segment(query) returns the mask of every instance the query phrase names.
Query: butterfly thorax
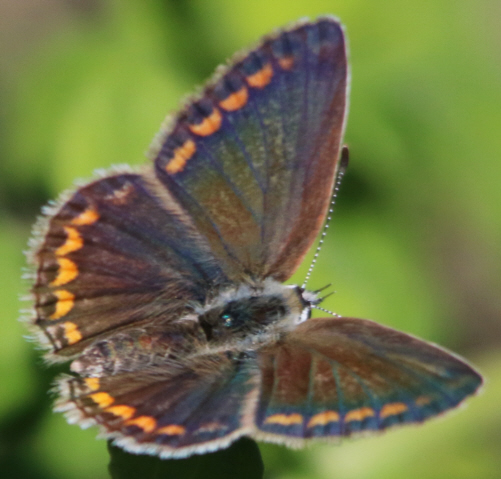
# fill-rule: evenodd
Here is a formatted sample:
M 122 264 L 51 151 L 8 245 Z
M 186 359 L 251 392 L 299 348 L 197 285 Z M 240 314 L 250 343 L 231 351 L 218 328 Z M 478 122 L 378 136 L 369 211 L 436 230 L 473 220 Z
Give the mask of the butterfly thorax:
M 198 310 L 198 321 L 206 337 L 209 348 L 236 347 L 240 350 L 266 343 L 276 341 L 285 333 L 293 329 L 296 325 L 310 317 L 311 304 L 315 302 L 313 295 L 296 286 L 286 286 L 269 279 L 259 284 L 250 286 L 246 285 L 224 291 L 204 307 Z
M 311 305 L 316 303 L 316 294 L 305 291 L 297 286 L 286 286 L 269 279 L 259 283 L 247 284 L 224 290 L 203 306 L 188 306 L 186 315 L 160 325 L 132 329 L 117 332 L 113 335 L 93 343 L 71 364 L 71 370 L 85 376 L 99 377 L 137 370 L 141 368 L 153 368 L 160 364 L 169 364 L 174 368 L 196 356 L 218 351 L 245 351 L 278 341 L 280 337 L 310 316 Z

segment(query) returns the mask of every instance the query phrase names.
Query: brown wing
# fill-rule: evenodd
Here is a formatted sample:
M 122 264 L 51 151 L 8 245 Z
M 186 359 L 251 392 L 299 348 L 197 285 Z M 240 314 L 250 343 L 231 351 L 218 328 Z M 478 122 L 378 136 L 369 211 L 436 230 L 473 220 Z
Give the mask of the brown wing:
M 157 176 L 190 215 L 200 233 L 206 237 L 225 272 L 235 282 L 248 275 L 259 278 L 271 276 L 282 282 L 291 276 L 321 228 L 331 197 L 346 113 L 348 70 L 343 32 L 338 22 L 330 18 L 324 18 L 312 23 L 304 22 L 265 40 L 256 49 L 241 55 L 207 87 L 200 99 L 193 101 L 177 118 L 171 130 L 162 133 L 153 152 Z
M 194 453 L 202 453 L 222 448 L 252 429 L 253 410 L 258 392 L 258 375 L 252 363 L 235 358 L 230 358 L 224 353 L 200 356 L 190 361 L 178 362 L 170 360 L 139 372 L 117 374 L 113 376 L 78 378 L 65 377 L 61 379 L 58 386 L 60 395 L 56 410 L 65 411 L 69 422 L 75 422 L 84 427 L 96 423 L 107 437 L 115 438 L 117 444 L 132 452 L 154 454 L 163 457 L 185 457 Z
M 260 400 L 256 416 L 257 438 L 287 444 L 302 444 L 304 439 L 319 437 L 346 436 L 365 430 L 380 430 L 398 424 L 423 421 L 456 406 L 479 388 L 482 382 L 481 376 L 463 361 L 435 346 L 405 334 L 366 320 L 350 318 L 324 318 L 309 320 L 301 324 L 280 343 L 262 350 L 258 355 L 262 376 Z
M 42 330 L 41 338 L 58 356 L 52 355 L 51 359 L 65 359 L 82 351 L 88 344 L 104 335 L 113 334 L 124 326 L 133 324 L 137 326 L 155 321 L 156 325 L 175 320 L 185 309 L 189 300 L 203 302 L 207 293 L 213 287 L 227 280 L 211 253 L 206 240 L 197 233 L 190 220 L 167 196 L 161 197 L 155 192 L 155 181 L 138 174 L 118 174 L 94 182 L 78 190 L 52 215 L 42 221 L 45 225 L 33 255 L 36 271 L 36 281 L 33 288 L 36 316 L 32 322 Z

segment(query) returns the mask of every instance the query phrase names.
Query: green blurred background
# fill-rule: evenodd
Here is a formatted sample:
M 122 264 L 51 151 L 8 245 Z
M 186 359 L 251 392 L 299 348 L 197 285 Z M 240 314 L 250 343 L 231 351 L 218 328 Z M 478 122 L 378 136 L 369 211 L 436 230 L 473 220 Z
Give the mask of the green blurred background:
M 45 368 L 38 352 L 22 338 L 26 332 L 18 320 L 19 296 L 29 288 L 20 278 L 30 228 L 43 204 L 95 169 L 119 163 L 143 164 L 144 153 L 166 114 L 179 106 L 179 101 L 236 50 L 249 45 L 270 30 L 301 17 L 332 13 L 343 20 L 349 37 L 352 71 L 351 105 L 346 139 L 351 151 L 351 164 L 342 189 L 331 230 L 309 286 L 314 289 L 332 281 L 336 293 L 323 305 L 341 314 L 369 318 L 449 347 L 472 361 L 488 379 L 484 392 L 459 411 L 420 427 L 409 427 L 366 439 L 346 440 L 340 445 L 317 445 L 301 452 L 263 444 L 261 448 L 268 478 L 295 479 L 315 478 L 501 478 L 501 253 L 501 3 L 497 0 L 256 0 L 250 1 L 100 0 L 2 0 L 0 7 L 0 476 L 10 478 L 105 478 L 108 459 L 105 441 L 95 441 L 95 430 L 82 431 L 51 412 L 48 390 L 57 370 Z M 307 265 L 293 278 L 301 283 Z

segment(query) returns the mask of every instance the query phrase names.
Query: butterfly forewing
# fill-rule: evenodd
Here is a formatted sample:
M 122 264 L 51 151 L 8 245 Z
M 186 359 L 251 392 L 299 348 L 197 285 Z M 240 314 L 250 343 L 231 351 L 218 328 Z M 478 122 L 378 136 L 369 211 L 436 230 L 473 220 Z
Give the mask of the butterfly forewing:
M 197 233 L 188 217 L 179 215 L 179 207 L 165 195 L 161 197 L 154 191 L 154 184 L 144 176 L 136 174 L 120 174 L 96 181 L 80 189 L 48 220 L 46 234 L 36 254 L 38 265 L 36 283 L 33 289 L 37 316 L 35 324 L 41 328 L 54 351 L 64 358 L 75 354 L 107 332 L 114 333 L 116 328 L 155 321 L 161 324 L 179 318 L 189 300 L 203 301 L 209 288 L 225 281 L 225 277 L 211 254 L 206 240 Z
M 171 131 L 166 134 L 155 160 L 157 175 L 194 220 L 198 230 L 208 238 L 213 250 L 231 280 L 241 280 L 247 275 L 259 278 L 270 276 L 282 281 L 291 276 L 319 231 L 327 209 L 334 180 L 346 109 L 347 68 L 345 45 L 341 27 L 333 19 L 324 19 L 314 23 L 306 23 L 267 39 L 256 49 L 236 60 L 211 83 L 200 100 L 193 101 L 178 117 Z
M 396 424 L 422 421 L 456 406 L 480 386 L 482 379 L 469 365 L 438 347 L 370 321 L 350 318 L 326 318 L 311 320 L 301 324 L 280 343 L 262 350 L 258 355 L 262 376 L 261 394 L 256 419 L 262 438 L 278 442 L 287 442 L 287 438 L 307 439 L 316 437 L 345 436 L 364 430 L 381 430 Z

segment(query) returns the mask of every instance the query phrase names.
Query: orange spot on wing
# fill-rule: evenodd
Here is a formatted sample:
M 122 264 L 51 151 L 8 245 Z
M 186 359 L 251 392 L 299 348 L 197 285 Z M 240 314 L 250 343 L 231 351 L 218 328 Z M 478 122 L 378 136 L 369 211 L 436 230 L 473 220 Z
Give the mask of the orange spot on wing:
M 92 399 L 92 400 L 102 408 L 105 408 L 109 406 L 114 402 L 114 398 L 112 396 L 105 392 L 97 392 L 99 393 L 94 393 L 88 396 Z
M 361 421 L 366 418 L 375 416 L 375 412 L 372 408 L 366 407 L 361 407 L 363 408 L 356 409 L 348 412 L 344 417 L 345 422 L 356 421 Z
M 403 403 L 399 402 L 395 402 L 397 403 L 390 403 L 383 406 L 380 412 L 380 416 L 381 418 L 385 418 L 389 416 L 396 415 L 400 414 L 407 411 L 408 409 L 407 405 Z
M 135 414 L 136 410 L 134 407 L 132 407 L 124 405 L 118 405 L 114 406 L 108 407 L 104 411 L 115 415 L 121 417 L 126 420 L 129 419 Z
M 75 228 L 71 227 L 63 227 L 67 235 L 67 239 L 63 245 L 56 249 L 55 254 L 59 256 L 63 256 L 67 254 L 78 250 L 83 247 L 83 240 L 78 232 Z
M 281 68 L 285 70 L 290 70 L 294 65 L 294 57 L 292 56 L 289 56 L 285 57 L 279 58 L 278 62 Z
M 74 344 L 78 342 L 82 339 L 82 335 L 78 328 L 78 327 L 75 323 L 71 322 L 66 322 L 61 325 L 64 327 L 64 336 L 66 339 L 69 345 L 70 345 Z
M 241 89 L 233 93 L 228 97 L 224 100 L 220 101 L 219 105 L 225 110 L 230 111 L 234 111 L 239 109 L 243 107 L 247 103 L 248 99 L 248 90 L 244 85 Z
M 98 390 L 100 386 L 100 382 L 99 378 L 95 377 L 90 377 L 88 378 L 84 378 L 84 381 L 88 388 L 92 391 L 96 391 Z
M 54 313 L 48 318 L 55 320 L 59 319 L 64 316 L 73 308 L 74 304 L 74 300 L 75 296 L 68 291 L 64 290 L 57 290 L 52 293 L 56 296 L 57 300 Z
M 216 107 L 209 116 L 204 118 L 201 123 L 197 124 L 190 124 L 189 127 L 192 132 L 197 135 L 202 136 L 208 136 L 218 131 L 221 125 L 222 121 L 222 116 L 220 112 Z
M 317 414 L 311 417 L 311 418 L 306 426 L 310 428 L 319 425 L 323 426 L 329 423 L 333 422 L 337 422 L 341 419 L 338 413 L 334 411 L 325 411 L 325 412 Z
M 297 413 L 293 413 L 289 415 L 283 414 L 275 414 L 270 416 L 265 419 L 265 424 L 277 424 L 285 426 L 296 424 L 302 424 L 303 420 L 303 416 Z
M 177 425 L 169 425 L 161 428 L 156 431 L 157 434 L 174 435 L 180 435 L 184 434 L 186 430 L 183 426 Z
M 93 208 L 88 208 L 79 215 L 71 220 L 71 224 L 76 225 L 90 225 L 94 223 L 99 219 L 99 215 L 96 210 L 92 209 Z
M 58 273 L 56 277 L 50 284 L 52 286 L 60 286 L 65 284 L 75 279 L 78 275 L 78 268 L 76 264 L 72 261 L 66 258 L 57 258 L 59 269 Z
M 167 163 L 166 167 L 166 171 L 170 174 L 174 174 L 179 172 L 183 170 L 186 163 L 194 154 L 196 151 L 196 144 L 192 139 L 188 139 L 179 147 L 174 150 L 174 155 L 172 159 Z
M 271 64 L 267 63 L 262 69 L 255 73 L 246 77 L 246 80 L 249 86 L 256 88 L 263 88 L 270 83 L 271 79 L 273 75 L 273 70 Z
M 128 420 L 125 424 L 127 426 L 134 425 L 139 427 L 148 433 L 152 432 L 156 427 L 156 421 L 153 417 L 149 416 L 139 416 L 139 417 L 132 419 Z
M 430 397 L 428 396 L 422 395 L 424 396 L 420 396 L 415 400 L 415 404 L 418 406 L 424 406 L 428 404 L 432 401 Z

